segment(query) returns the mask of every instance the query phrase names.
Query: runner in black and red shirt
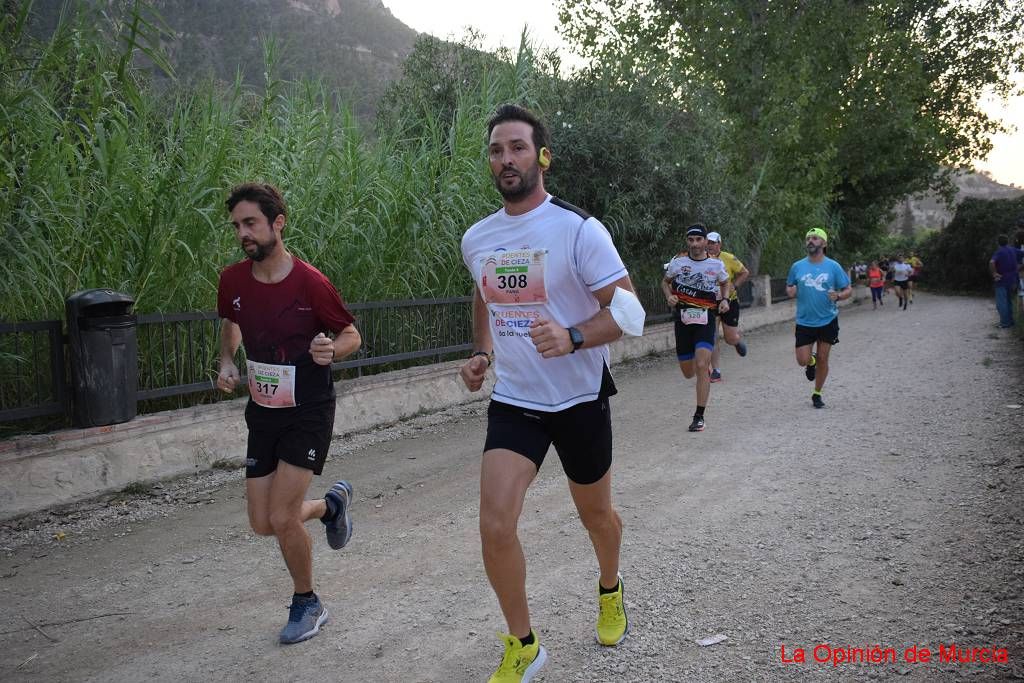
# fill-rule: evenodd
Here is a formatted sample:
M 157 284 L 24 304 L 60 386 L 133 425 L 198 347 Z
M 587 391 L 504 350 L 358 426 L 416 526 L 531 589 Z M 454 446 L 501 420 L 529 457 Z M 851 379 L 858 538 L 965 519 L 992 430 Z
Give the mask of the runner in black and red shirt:
M 664 276 L 660 284 L 668 304 L 673 310 L 677 357 L 683 376 L 688 379 L 696 377 L 696 410 L 688 431 L 699 432 L 704 430 L 704 413 L 710 394 L 710 366 L 715 343 L 716 315 L 729 312 L 729 299 L 732 289 L 730 280 L 722 261 L 708 256 L 706 249 L 707 229 L 698 222 L 686 230 L 687 252 L 679 254 L 666 265 Z
M 222 319 L 218 389 L 233 392 L 241 377 L 233 359 L 240 343 L 245 345 L 250 398 L 245 415 L 249 432 L 246 465 L 246 496 L 251 527 L 258 535 L 275 535 L 295 586 L 288 622 L 280 633 L 280 643 L 294 643 L 313 637 L 328 618 L 327 610 L 313 591 L 311 540 L 303 524 L 315 518 L 325 522 L 330 547 L 339 549 L 347 543 L 353 527 L 348 513 L 353 489 L 346 481 L 338 481 L 322 499 L 303 500 L 313 475 L 321 474 L 333 433 L 335 395 L 329 365 L 355 352 L 362 341 L 350 314 L 330 281 L 314 267 L 289 253 L 282 241 L 287 209 L 279 191 L 271 185 L 250 183 L 234 187 L 226 203 L 239 242 L 248 259 L 228 267 L 221 273 L 218 291 L 218 313 Z

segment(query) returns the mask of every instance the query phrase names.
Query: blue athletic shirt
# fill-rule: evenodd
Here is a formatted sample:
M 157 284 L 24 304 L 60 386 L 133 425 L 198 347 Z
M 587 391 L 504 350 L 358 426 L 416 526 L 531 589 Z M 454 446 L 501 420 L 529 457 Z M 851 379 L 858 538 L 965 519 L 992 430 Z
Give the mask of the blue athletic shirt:
M 850 279 L 838 262 L 827 257 L 819 263 L 813 263 L 806 257 L 792 264 L 787 279 L 787 286 L 797 285 L 796 310 L 796 324 L 808 327 L 821 327 L 830 323 L 838 314 L 837 304 L 828 298 L 829 289 L 838 292 L 850 285 Z

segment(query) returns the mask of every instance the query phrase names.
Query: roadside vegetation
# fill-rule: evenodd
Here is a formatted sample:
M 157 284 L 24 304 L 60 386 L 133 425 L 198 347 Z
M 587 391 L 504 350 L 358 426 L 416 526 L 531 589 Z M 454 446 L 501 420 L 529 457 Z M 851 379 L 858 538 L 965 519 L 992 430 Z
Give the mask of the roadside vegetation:
M 256 178 L 281 185 L 290 204 L 288 247 L 321 267 L 351 301 L 463 295 L 471 288 L 457 249 L 463 230 L 498 206 L 484 159 L 482 132 L 488 113 L 502 101 L 518 101 L 538 109 L 553 125 L 555 144 L 550 189 L 605 220 L 632 271 L 645 281 L 657 277 L 658 265 L 679 248 L 678 229 L 698 219 L 727 234 L 730 247 L 760 273 L 782 273 L 808 224 L 830 228 L 834 253 L 851 255 L 872 246 L 893 200 L 942 181 L 943 170 L 986 150 L 987 133 L 1000 128 L 971 103 L 982 87 L 1005 93 L 1011 64 L 1021 56 L 1021 3 L 985 0 L 963 7 L 949 2 L 875 3 L 866 11 L 831 0 L 806 11 L 771 2 L 751 14 L 739 0 L 677 4 L 647 0 L 608 20 L 597 1 L 561 0 L 567 34 L 591 66 L 566 76 L 556 56 L 534 48 L 525 34 L 519 50 L 486 53 L 469 37 L 459 45 L 422 37 L 382 100 L 373 126 L 356 120 L 346 102 L 316 80 L 280 81 L 281 51 L 272 40 L 264 41 L 265 83 L 258 91 L 232 82 L 179 83 L 159 47 L 167 29 L 147 4 L 136 2 L 108 25 L 65 19 L 48 40 L 34 39 L 26 29 L 32 2 L 12 0 L 0 12 L 0 210 L 3 220 L 0 320 L 61 318 L 65 296 L 79 289 L 104 286 L 133 294 L 140 312 L 212 309 L 218 270 L 238 256 L 221 202 L 230 185 Z M 151 79 L 154 68 L 173 78 Z

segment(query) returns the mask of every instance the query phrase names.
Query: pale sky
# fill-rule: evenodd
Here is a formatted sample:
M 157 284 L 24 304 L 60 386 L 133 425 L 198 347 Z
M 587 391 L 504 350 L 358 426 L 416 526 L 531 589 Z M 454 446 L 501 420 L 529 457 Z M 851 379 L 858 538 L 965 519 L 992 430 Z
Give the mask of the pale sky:
M 558 22 L 557 11 L 551 0 L 519 0 L 500 2 L 496 0 L 382 0 L 394 16 L 415 30 L 446 39 L 460 39 L 468 26 L 472 26 L 485 36 L 485 48 L 492 49 L 502 46 L 516 48 L 524 25 L 528 27 L 530 34 L 535 42 L 545 47 L 559 49 L 565 62 L 572 62 L 567 44 L 559 37 L 557 30 Z M 994 148 L 988 159 L 974 164 L 978 169 L 986 170 L 999 182 L 1024 187 L 1024 96 L 1017 96 L 1008 103 L 986 102 L 985 106 L 988 111 L 1016 129 L 1010 133 L 993 137 Z

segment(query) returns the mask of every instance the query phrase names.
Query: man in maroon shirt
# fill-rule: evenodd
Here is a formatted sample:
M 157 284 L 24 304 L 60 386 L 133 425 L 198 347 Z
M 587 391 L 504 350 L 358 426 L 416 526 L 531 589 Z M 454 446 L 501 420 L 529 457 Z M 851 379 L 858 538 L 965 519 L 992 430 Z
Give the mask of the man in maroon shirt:
M 287 209 L 279 191 L 271 185 L 251 183 L 234 187 L 226 203 L 238 241 L 248 258 L 222 270 L 218 290 L 218 313 L 222 319 L 217 387 L 226 392 L 234 391 L 241 378 L 233 359 L 241 342 L 245 345 L 250 399 L 244 412 L 249 432 L 246 465 L 246 493 L 250 525 L 256 534 L 276 537 L 295 586 L 288 622 L 280 633 L 280 643 L 295 643 L 315 636 L 329 615 L 313 590 L 311 540 L 303 523 L 318 518 L 326 525 L 328 544 L 338 550 L 348 542 L 353 527 L 348 513 L 353 489 L 346 481 L 338 481 L 322 499 L 304 500 L 313 475 L 321 475 L 333 432 L 336 399 L 329 365 L 355 352 L 362 340 L 335 287 L 316 268 L 289 253 L 282 241 Z

